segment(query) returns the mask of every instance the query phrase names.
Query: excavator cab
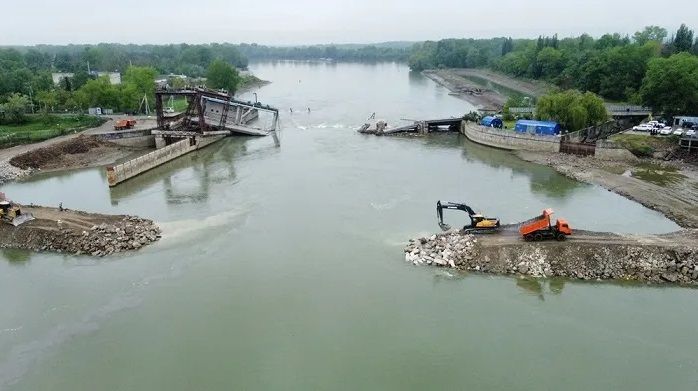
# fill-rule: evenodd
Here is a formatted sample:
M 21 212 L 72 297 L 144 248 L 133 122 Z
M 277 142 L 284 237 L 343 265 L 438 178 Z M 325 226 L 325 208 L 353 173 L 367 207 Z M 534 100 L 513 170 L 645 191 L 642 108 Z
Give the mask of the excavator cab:
M 460 203 L 446 202 L 442 204 L 441 201 L 437 201 L 437 215 L 440 227 L 443 231 L 447 231 L 451 229 L 450 225 L 444 223 L 443 214 L 443 210 L 446 209 L 460 210 L 466 212 L 470 219 L 470 224 L 463 227 L 463 232 L 468 233 L 484 233 L 496 231 L 500 226 L 500 222 L 498 218 L 486 217 L 481 214 L 475 212 L 472 208 L 465 204 Z

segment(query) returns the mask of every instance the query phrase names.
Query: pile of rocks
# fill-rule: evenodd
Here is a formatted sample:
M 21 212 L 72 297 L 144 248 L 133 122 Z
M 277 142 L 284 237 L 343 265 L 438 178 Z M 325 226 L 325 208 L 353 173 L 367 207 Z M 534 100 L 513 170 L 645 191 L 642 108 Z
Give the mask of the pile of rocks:
M 9 160 L 0 161 L 0 184 L 14 180 L 27 175 L 31 172 L 30 171 L 21 169 L 10 164 Z
M 454 232 L 444 234 L 436 235 L 427 238 L 411 239 L 405 250 L 405 260 L 416 265 L 425 264 L 439 266 L 447 266 L 454 268 L 468 264 L 473 258 L 473 249 L 477 240 L 473 235 L 465 235 Z
M 488 238 L 479 238 L 454 232 L 440 234 L 410 240 L 404 250 L 406 261 L 416 265 L 429 265 L 498 274 L 515 274 L 536 277 L 564 277 L 585 280 L 629 280 L 656 283 L 698 284 L 698 249 L 694 246 L 679 247 L 675 246 L 665 247 L 661 246 L 613 243 L 559 243 L 554 241 L 537 243 L 519 242 L 497 245 L 488 242 Z
M 131 216 L 126 216 L 122 220 L 108 224 L 104 223 L 92 227 L 88 230 L 79 231 L 73 228 L 63 228 L 58 221 L 59 232 L 36 231 L 28 236 L 32 239 L 24 242 L 25 248 L 42 251 L 53 251 L 61 253 L 70 253 L 78 255 L 86 254 L 99 257 L 121 252 L 138 249 L 156 241 L 161 237 L 159 228 L 152 221 Z M 23 228 L 31 229 L 31 222 L 18 227 Z

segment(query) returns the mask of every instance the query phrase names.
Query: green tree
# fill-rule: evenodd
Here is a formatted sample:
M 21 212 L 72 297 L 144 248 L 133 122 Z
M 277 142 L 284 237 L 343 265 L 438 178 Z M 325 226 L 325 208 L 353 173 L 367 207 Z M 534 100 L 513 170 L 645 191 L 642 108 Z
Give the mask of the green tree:
M 39 91 L 36 95 L 36 99 L 39 104 L 41 109 L 45 112 L 53 111 L 58 103 L 58 93 L 54 90 L 45 90 Z
M 86 71 L 81 69 L 74 73 L 73 77 L 72 77 L 70 82 L 70 86 L 72 90 L 78 90 L 90 80 L 94 80 L 96 78 L 91 75 Z
M 693 114 L 698 112 L 698 57 L 685 53 L 679 53 L 667 58 L 657 58 L 650 61 L 640 92 L 641 98 L 644 104 L 669 116 L 680 114 Z
M 538 53 L 536 61 L 540 71 L 540 76 L 543 78 L 551 79 L 559 75 L 565 67 L 565 61 L 561 51 L 552 47 L 546 47 Z
M 127 111 L 134 111 L 138 110 L 140 103 L 145 96 L 152 106 L 155 98 L 155 79 L 157 75 L 157 71 L 151 67 L 144 67 L 130 66 L 127 70 L 124 75 L 122 84 L 119 89 L 119 109 Z
M 0 105 L 3 113 L 5 122 L 12 124 L 20 124 L 26 122 L 26 111 L 30 104 L 28 97 L 18 93 L 12 93 L 5 104 Z
M 155 88 L 155 79 L 157 75 L 157 71 L 151 67 L 147 67 L 129 66 L 126 71 L 123 78 L 123 84 L 133 84 L 139 93 L 144 94 L 154 94 Z
M 647 26 L 641 31 L 636 32 L 633 36 L 634 41 L 639 45 L 643 45 L 648 42 L 653 41 L 661 43 L 666 39 L 667 35 L 667 30 L 661 27 L 651 25 L 653 26 Z
M 90 80 L 75 93 L 74 98 L 78 106 L 84 109 L 89 107 L 118 108 L 120 103 L 119 100 L 119 92 L 117 88 L 111 84 L 107 76 L 103 76 L 94 80 Z
M 691 30 L 683 23 L 679 28 L 677 32 L 673 41 L 673 48 L 675 52 L 687 52 L 691 51 L 694 42 L 693 38 L 694 34 L 693 30 Z
M 536 110 L 537 119 L 557 121 L 563 128 L 569 131 L 575 131 L 590 126 L 597 125 L 607 120 L 608 116 L 603 100 L 594 94 L 589 92 L 583 94 L 575 90 L 569 90 L 565 91 L 552 93 L 539 98 Z
M 230 94 L 234 94 L 241 81 L 241 79 L 237 70 L 229 64 L 220 59 L 215 59 L 209 66 L 206 74 L 208 87 L 216 89 L 226 89 Z

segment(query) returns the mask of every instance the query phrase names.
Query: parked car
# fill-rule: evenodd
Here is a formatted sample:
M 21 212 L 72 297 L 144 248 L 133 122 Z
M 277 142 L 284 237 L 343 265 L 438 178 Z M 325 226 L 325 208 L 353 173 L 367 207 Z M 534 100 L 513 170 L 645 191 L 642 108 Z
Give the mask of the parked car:
M 652 130 L 653 129 L 654 129 L 653 125 L 647 124 L 641 124 L 637 126 L 634 126 L 632 129 L 635 131 L 643 131 L 647 132 Z
M 673 135 L 677 135 L 679 136 L 683 135 L 684 131 L 684 129 L 680 128 L 678 129 L 676 129 L 673 133 Z
M 674 132 L 673 131 L 672 127 L 668 126 L 666 126 L 659 130 L 659 134 L 662 135 L 670 135 Z
M 695 137 L 696 133 L 696 130 L 694 129 L 690 129 L 686 131 L 684 135 L 688 137 Z

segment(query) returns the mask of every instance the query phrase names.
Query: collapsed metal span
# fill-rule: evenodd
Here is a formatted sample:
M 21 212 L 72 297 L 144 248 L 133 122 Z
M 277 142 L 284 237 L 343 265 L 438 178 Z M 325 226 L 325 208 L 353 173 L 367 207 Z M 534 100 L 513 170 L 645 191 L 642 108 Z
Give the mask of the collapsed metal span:
M 193 134 L 223 135 L 228 134 L 235 134 L 264 136 L 278 129 L 278 109 L 258 102 L 247 102 L 235 99 L 230 93 L 202 88 L 193 89 L 173 90 L 164 89 L 155 91 L 155 101 L 158 130 L 152 133 L 176 137 L 179 135 L 187 137 Z M 167 97 L 185 97 L 188 103 L 185 111 L 180 113 L 165 113 L 163 101 Z M 271 115 L 270 123 L 262 127 L 259 120 L 260 112 Z

